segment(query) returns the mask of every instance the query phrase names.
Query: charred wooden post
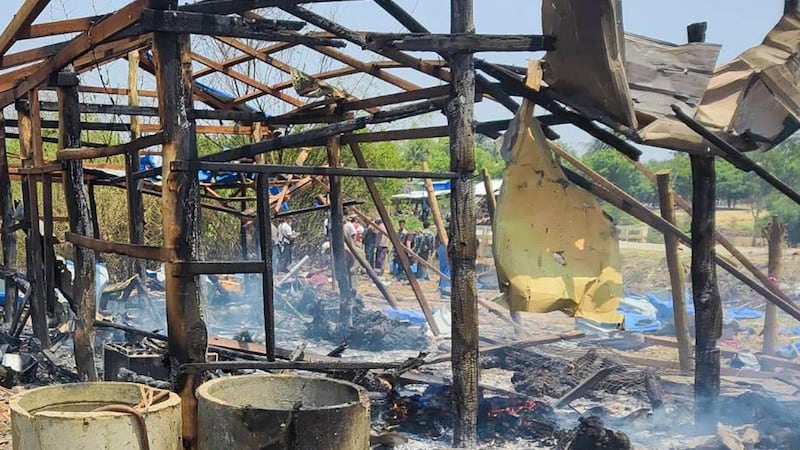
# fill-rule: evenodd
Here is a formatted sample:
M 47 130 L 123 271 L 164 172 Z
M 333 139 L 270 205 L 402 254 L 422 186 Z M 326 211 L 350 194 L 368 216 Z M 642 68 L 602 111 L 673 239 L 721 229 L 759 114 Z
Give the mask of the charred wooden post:
M 55 252 L 53 234 L 53 205 L 52 174 L 42 174 L 42 202 L 43 212 L 42 225 L 43 237 L 42 241 L 43 247 L 43 268 L 45 276 L 45 300 L 47 307 L 48 315 L 53 313 L 57 303 L 55 294 L 56 284 Z
M 679 361 L 681 371 L 687 373 L 691 371 L 691 358 L 690 339 L 686 306 L 684 275 L 679 255 L 679 242 L 676 236 L 665 232 L 664 236 L 666 259 L 670 277 L 673 303 L 675 332 L 678 345 Z M 662 218 L 675 226 L 674 195 L 670 188 L 670 176 L 669 171 L 657 173 L 657 184 L 661 214 Z
M 197 149 L 194 123 L 186 114 L 193 109 L 192 96 L 192 63 L 189 36 L 185 34 L 154 32 L 153 37 L 153 50 L 155 62 L 160 120 L 165 140 L 162 149 L 163 164 L 162 169 L 163 184 L 162 205 L 164 244 L 169 253 L 166 269 L 166 303 L 169 341 L 168 346 L 175 388 L 182 401 L 182 435 L 185 448 L 197 449 L 197 401 L 194 392 L 202 380 L 197 374 L 177 373 L 178 369 L 182 364 L 204 362 L 206 358 L 207 340 L 207 329 L 202 317 L 198 282 L 195 276 L 184 277 L 174 275 L 176 263 L 193 261 L 196 254 L 199 235 L 199 184 L 196 172 L 171 171 L 171 163 L 178 160 L 192 161 L 197 159 Z M 151 6 L 161 9 L 176 9 L 178 0 L 152 0 Z
M 450 261 L 452 292 L 451 297 L 452 319 L 453 389 L 454 415 L 454 447 L 477 447 L 478 379 L 478 319 L 476 261 L 477 254 L 476 217 L 473 177 L 475 169 L 474 134 L 474 101 L 475 77 L 474 56 L 469 53 L 458 53 L 449 58 L 452 76 L 450 100 L 446 108 L 449 128 L 451 169 L 458 177 L 451 182 L 451 233 L 448 251 Z M 474 33 L 473 0 L 451 0 L 451 33 Z
M 96 312 L 95 275 L 95 252 L 74 244 L 74 254 L 75 272 L 72 293 L 77 310 L 76 328 L 73 335 L 75 360 L 78 373 L 83 381 L 97 381 L 98 377 L 94 357 L 94 340 L 95 334 L 94 323 Z M 89 237 L 93 236 L 93 229 L 89 213 L 87 196 L 84 190 L 84 174 L 82 160 L 69 160 L 64 162 L 63 178 L 65 198 L 68 215 L 70 232 L 79 235 Z M 59 149 L 81 148 L 81 139 L 79 98 L 77 84 L 57 86 L 59 113 Z M 65 69 L 64 72 L 76 76 L 72 69 Z
M 14 208 L 6 147 L 4 114 L 0 110 L 0 216 L 2 220 L 2 233 L 1 233 L 3 253 L 3 267 L 9 274 L 16 272 L 16 254 L 17 250 L 16 235 L 12 228 L 14 224 Z M 17 288 L 12 276 L 7 276 L 5 280 L 6 301 L 4 305 L 4 329 L 9 330 L 14 316 L 17 303 Z
M 720 377 L 720 351 L 717 347 L 717 340 L 721 337 L 722 323 L 722 308 L 717 279 L 715 259 L 715 232 L 716 182 L 714 160 L 713 156 L 690 155 L 692 171 L 693 190 L 692 194 L 693 210 L 691 229 L 692 259 L 691 263 L 693 296 L 695 311 L 696 346 L 695 353 L 695 423 L 697 428 L 705 432 L 714 432 L 717 426 L 719 411 Z
M 339 336 L 346 339 L 352 328 L 352 290 L 350 274 L 345 253 L 345 246 L 343 225 L 345 221 L 342 202 L 341 177 L 332 175 L 329 177 L 330 197 L 330 243 L 332 251 L 332 259 L 333 268 L 340 294 L 339 323 Z M 326 147 L 329 167 L 340 167 L 341 147 L 339 135 L 328 138 Z
M 23 182 L 26 219 L 28 220 L 26 246 L 28 278 L 31 282 L 32 289 L 30 305 L 30 314 L 33 318 L 34 335 L 40 340 L 43 346 L 49 345 L 49 339 L 45 299 L 42 247 L 42 238 L 39 226 L 39 215 L 37 185 L 36 175 L 23 175 Z M 30 91 L 27 102 L 17 102 L 17 111 L 19 120 L 20 152 L 24 167 L 35 167 L 42 154 L 41 145 L 38 108 L 33 105 L 38 103 L 38 96 L 35 91 Z
M 768 276 L 771 282 L 778 284 L 783 275 L 783 253 L 785 241 L 785 226 L 778 216 L 773 216 L 771 220 L 765 228 L 764 231 L 768 244 Z M 764 338 L 762 353 L 771 356 L 775 354 L 777 339 L 777 306 L 768 302 L 766 306 L 764 328 L 763 332 Z
M 125 165 L 126 189 L 129 223 L 129 239 L 131 244 L 144 244 L 144 212 L 143 197 L 141 191 L 143 180 L 134 178 L 133 173 L 139 170 L 139 150 L 125 152 Z M 138 71 L 140 59 L 139 50 L 128 53 L 128 106 L 139 106 Z M 131 259 L 130 273 L 138 275 L 142 281 L 146 279 L 145 266 L 145 261 L 137 259 Z M 140 119 L 138 115 L 131 115 L 130 120 L 130 136 L 132 142 L 141 137 L 140 126 Z
M 715 158 L 711 156 L 690 155 L 692 174 L 692 198 L 691 245 L 692 249 L 691 274 L 695 315 L 696 342 L 695 355 L 695 424 L 697 429 L 711 433 L 716 432 L 719 414 L 720 376 L 720 351 L 717 347 L 717 340 L 721 337 L 723 313 L 717 280 L 715 241 L 716 187 Z M 687 28 L 688 42 L 704 42 L 708 25 L 704 22 L 690 24 Z
M 441 213 L 438 202 L 431 179 L 427 178 L 424 181 L 425 188 L 427 192 L 428 200 L 431 211 L 440 241 L 446 248 L 448 244 L 448 235 Z M 422 171 L 428 172 L 429 170 L 427 162 L 423 162 L 421 166 Z
M 258 174 L 256 190 L 257 198 L 257 206 L 259 241 L 261 257 L 264 262 L 262 277 L 262 288 L 266 353 L 269 361 L 275 361 L 274 282 L 273 278 L 272 255 L 271 216 L 269 202 L 269 174 Z

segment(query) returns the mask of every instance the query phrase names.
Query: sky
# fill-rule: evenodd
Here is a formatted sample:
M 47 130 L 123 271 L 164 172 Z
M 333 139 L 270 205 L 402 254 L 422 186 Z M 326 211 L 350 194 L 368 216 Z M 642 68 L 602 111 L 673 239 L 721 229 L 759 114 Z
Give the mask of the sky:
M 723 44 L 719 62 L 723 64 L 747 49 L 759 43 L 779 19 L 783 9 L 783 0 L 672 0 L 668 2 L 657 2 L 650 0 L 623 0 L 623 16 L 625 31 L 680 44 L 686 40 L 686 24 L 702 21 L 708 22 L 707 42 Z M 512 34 L 541 34 L 540 8 L 542 0 L 474 0 L 476 32 L 481 33 Z M 361 31 L 404 32 L 404 28 L 370 0 L 359 0 L 314 5 L 311 9 L 324 16 L 337 20 L 352 29 Z M 110 12 L 126 4 L 127 0 L 53 0 L 37 21 L 42 22 Z M 434 32 L 449 32 L 449 2 L 445 0 L 396 0 L 399 4 L 414 15 L 417 20 Z M 362 96 L 383 94 L 395 91 L 381 82 L 362 75 L 350 77 L 348 88 L 362 90 Z M 290 63 L 310 72 L 323 68 L 331 68 L 331 63 L 308 52 L 296 53 L 286 55 Z M 478 55 L 493 62 L 525 65 L 527 59 L 542 57 L 541 53 L 486 53 Z M 476 119 L 481 121 L 510 118 L 505 109 L 489 100 L 476 105 Z M 555 128 L 570 147 L 580 150 L 591 141 L 590 137 L 570 125 Z M 0 26 L 5 27 L 24 0 L 3 0 L 3 6 L 0 10 Z M 125 70 L 118 64 L 105 70 L 103 83 L 124 85 Z M 418 84 L 428 86 L 440 82 L 410 70 L 401 69 L 394 72 Z M 40 39 L 23 42 L 12 48 L 12 52 L 52 42 Z M 668 157 L 669 152 L 645 148 L 645 159 Z M 369 54 L 351 46 L 344 51 L 366 59 L 377 59 L 375 55 Z M 439 125 L 443 120 L 441 116 L 434 115 L 427 119 L 431 125 Z M 279 77 L 266 83 L 270 84 L 286 77 L 278 74 L 264 73 L 265 77 Z

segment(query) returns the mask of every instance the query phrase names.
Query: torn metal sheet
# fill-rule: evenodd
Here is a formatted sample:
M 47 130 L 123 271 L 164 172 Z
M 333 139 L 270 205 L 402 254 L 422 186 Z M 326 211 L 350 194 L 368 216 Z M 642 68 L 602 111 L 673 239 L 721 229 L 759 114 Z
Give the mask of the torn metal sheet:
M 534 107 L 526 99 L 506 133 L 502 150 L 507 163 L 493 224 L 493 252 L 503 295 L 501 302 L 506 303 L 511 310 L 543 313 L 559 310 L 571 315 L 606 324 L 619 324 L 622 318 L 616 311 L 623 294 L 619 248 L 615 226 L 602 210 L 593 196 L 569 182 L 549 147 L 541 128 L 532 115 Z
M 567 98 L 571 105 L 591 111 L 597 111 L 629 127 L 637 128 L 637 122 L 625 72 L 625 46 L 622 22 L 621 0 L 543 0 L 542 5 L 543 34 L 556 37 L 557 51 L 548 52 L 546 56 L 545 81 L 556 91 Z
M 671 104 L 677 104 L 689 114 L 694 114 L 702 99 L 714 71 L 721 48 L 719 44 L 697 43 L 678 45 L 632 34 L 625 34 L 625 70 L 634 105 L 640 125 L 650 123 L 657 119 L 671 114 Z
M 768 150 L 786 139 L 800 127 L 800 65 L 796 57 L 800 51 L 800 14 L 796 11 L 789 11 L 767 35 L 762 44 L 747 50 L 734 60 L 715 71 L 695 116 L 697 120 L 742 151 Z M 686 151 L 703 151 L 710 146 L 681 123 L 665 117 L 640 130 L 640 135 L 646 144 Z

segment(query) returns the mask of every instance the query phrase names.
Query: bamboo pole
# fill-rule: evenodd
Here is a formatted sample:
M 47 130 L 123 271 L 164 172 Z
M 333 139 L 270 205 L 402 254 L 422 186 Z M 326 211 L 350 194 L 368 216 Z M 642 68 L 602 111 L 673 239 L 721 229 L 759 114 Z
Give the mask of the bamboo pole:
M 678 345 L 679 361 L 681 371 L 686 373 L 691 371 L 691 359 L 690 339 L 686 306 L 684 275 L 679 255 L 679 243 L 677 237 L 671 234 L 664 234 L 666 259 L 670 277 L 674 314 L 674 327 Z M 657 183 L 661 213 L 663 219 L 675 225 L 676 223 L 674 211 L 674 194 L 670 188 L 670 176 L 669 171 L 657 173 Z

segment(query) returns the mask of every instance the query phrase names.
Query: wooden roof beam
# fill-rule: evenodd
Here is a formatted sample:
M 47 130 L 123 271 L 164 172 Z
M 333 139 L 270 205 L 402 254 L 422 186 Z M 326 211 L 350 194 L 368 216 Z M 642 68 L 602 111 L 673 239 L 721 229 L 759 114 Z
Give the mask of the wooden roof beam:
M 242 13 L 250 10 L 271 7 L 280 7 L 294 5 L 300 3 L 317 3 L 328 2 L 349 1 L 347 0 L 207 0 L 191 4 L 185 5 L 178 8 L 182 11 L 224 15 Z
M 18 40 L 37 38 L 70 33 L 82 32 L 86 31 L 95 23 L 96 23 L 106 16 L 95 16 L 62 20 L 30 25 L 22 29 L 17 37 Z
M 256 53 L 265 55 L 265 56 L 297 46 L 300 44 L 293 43 L 281 42 L 256 50 Z M 256 58 L 249 54 L 245 53 L 245 54 L 234 57 L 221 62 L 220 63 L 223 67 L 227 68 L 251 61 Z M 192 75 L 195 80 L 199 78 L 217 72 L 213 69 L 208 67 L 199 70 Z
M 282 92 L 273 89 L 269 86 L 262 83 L 231 68 L 225 68 L 219 64 L 203 56 L 196 53 L 192 53 L 192 57 L 195 61 L 199 62 L 224 74 L 261 91 L 267 94 L 279 99 L 296 107 L 304 105 L 303 101 Z
M 423 33 L 365 33 L 366 39 L 370 49 L 392 49 L 412 51 L 430 51 L 442 54 L 450 54 L 468 52 L 473 53 L 477 52 L 548 51 L 555 49 L 555 40 L 552 36 L 534 35 L 496 35 L 465 33 L 445 34 Z
M 140 16 L 142 11 L 148 4 L 150 0 L 135 0 L 134 2 L 110 15 L 92 27 L 90 34 L 88 30 L 73 39 L 59 52 L 38 65 L 36 70 L 11 89 L 0 94 L 0 108 L 9 105 L 32 89 L 40 85 L 54 72 L 64 67 L 91 50 L 92 46 L 99 44 L 136 22 Z
M 0 56 L 4 55 L 13 45 L 16 41 L 17 37 L 23 29 L 29 26 L 39 15 L 48 4 L 50 0 L 26 0 L 14 16 L 9 24 L 0 36 Z

